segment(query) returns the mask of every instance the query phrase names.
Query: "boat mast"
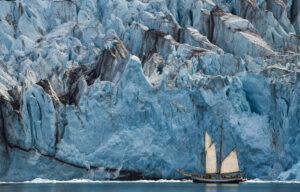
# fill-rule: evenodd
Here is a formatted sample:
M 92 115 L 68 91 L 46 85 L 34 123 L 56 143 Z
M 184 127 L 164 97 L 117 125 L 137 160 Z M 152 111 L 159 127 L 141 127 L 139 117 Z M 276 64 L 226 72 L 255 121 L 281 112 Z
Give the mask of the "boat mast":
M 221 122 L 221 129 L 220 142 L 220 146 L 219 161 L 219 176 L 221 173 L 222 159 L 222 144 L 223 130 L 223 119 Z
M 204 162 L 203 160 L 204 168 L 204 172 L 206 175 L 206 146 L 205 148 L 206 142 L 206 129 L 205 127 L 204 138 Z

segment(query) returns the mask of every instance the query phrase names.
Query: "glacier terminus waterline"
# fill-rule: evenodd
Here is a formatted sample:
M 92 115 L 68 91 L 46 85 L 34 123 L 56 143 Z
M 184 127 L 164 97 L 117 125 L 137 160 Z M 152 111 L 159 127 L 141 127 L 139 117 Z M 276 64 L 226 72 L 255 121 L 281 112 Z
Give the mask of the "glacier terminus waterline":
M 246 177 L 273 180 L 300 180 L 300 0 L 16 0 L 0 2 L 0 181 L 27 181 L 37 178 L 59 180 L 82 179 L 99 180 L 172 179 L 183 178 L 174 169 L 203 172 L 203 161 L 204 135 L 206 129 L 219 152 L 220 124 L 223 119 L 223 158 L 235 147 L 240 169 L 245 171 Z

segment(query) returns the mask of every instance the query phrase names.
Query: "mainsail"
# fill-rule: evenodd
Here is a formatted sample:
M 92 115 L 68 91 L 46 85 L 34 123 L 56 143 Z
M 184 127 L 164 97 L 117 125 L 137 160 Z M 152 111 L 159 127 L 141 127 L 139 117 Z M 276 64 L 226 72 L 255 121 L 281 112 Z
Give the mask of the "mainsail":
M 210 146 L 211 142 L 211 139 L 207 132 L 205 130 L 205 151 L 207 151 Z
M 237 158 L 236 150 L 235 149 L 229 153 L 226 158 L 222 161 L 221 170 L 221 174 L 237 172 L 239 171 L 238 159 Z
M 205 170 L 206 174 L 210 174 L 218 172 L 217 171 L 217 163 L 216 152 L 215 145 L 214 143 L 210 145 L 211 141 L 211 139 L 209 135 L 205 131 Z

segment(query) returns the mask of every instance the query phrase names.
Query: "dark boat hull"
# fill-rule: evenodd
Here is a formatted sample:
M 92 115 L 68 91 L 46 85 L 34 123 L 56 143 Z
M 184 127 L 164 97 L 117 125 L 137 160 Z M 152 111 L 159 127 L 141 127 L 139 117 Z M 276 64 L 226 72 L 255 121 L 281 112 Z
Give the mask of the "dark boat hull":
M 246 179 L 240 178 L 241 177 L 235 178 L 208 178 L 210 179 L 195 177 L 191 177 L 194 183 L 238 183 L 246 181 Z
M 213 177 L 205 175 L 201 175 L 192 173 L 187 173 L 183 171 L 179 170 L 175 170 L 179 173 L 187 177 L 188 178 L 192 179 L 194 183 L 238 183 L 247 181 L 247 179 L 243 178 L 244 177 L 238 175 L 229 177 Z

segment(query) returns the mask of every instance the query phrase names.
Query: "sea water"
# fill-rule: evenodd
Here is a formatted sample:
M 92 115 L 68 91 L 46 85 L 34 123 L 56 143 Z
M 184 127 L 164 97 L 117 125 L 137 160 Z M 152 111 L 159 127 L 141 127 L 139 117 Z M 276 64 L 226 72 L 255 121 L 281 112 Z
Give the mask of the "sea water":
M 107 192 L 111 191 L 116 192 L 152 192 L 156 191 L 167 192 L 300 192 L 300 182 L 263 182 L 251 181 L 243 183 L 237 184 L 195 184 L 190 181 L 147 181 L 125 182 L 82 181 L 78 180 L 68 181 L 59 181 L 39 180 L 35 180 L 31 182 L 15 183 L 12 182 L 8 183 L 0 182 L 0 191 L 3 192 L 72 192 Z

